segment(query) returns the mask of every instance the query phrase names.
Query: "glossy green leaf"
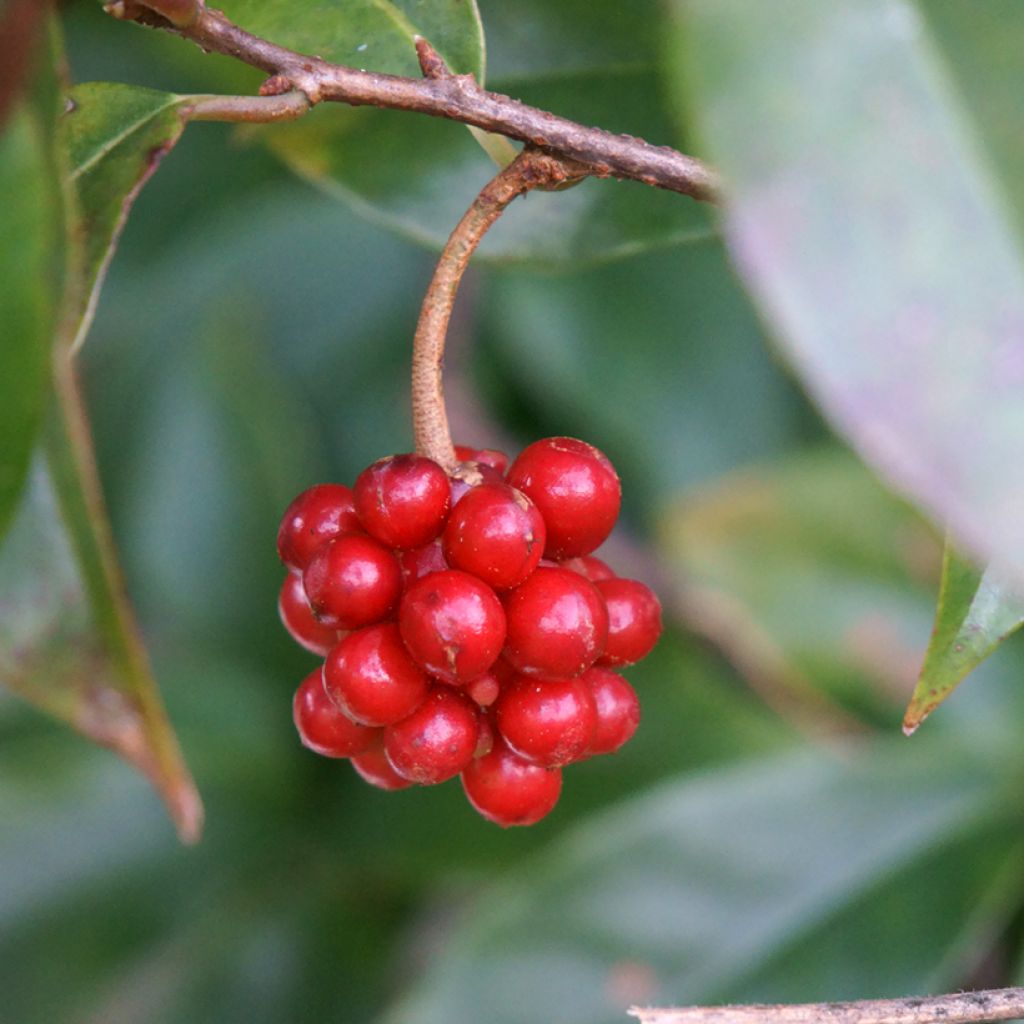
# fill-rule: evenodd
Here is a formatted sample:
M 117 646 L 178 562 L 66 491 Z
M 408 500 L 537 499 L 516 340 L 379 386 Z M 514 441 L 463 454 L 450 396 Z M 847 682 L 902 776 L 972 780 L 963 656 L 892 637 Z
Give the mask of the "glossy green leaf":
M 286 164 L 324 190 L 351 203 L 356 210 L 422 244 L 439 249 L 472 200 L 495 171 L 495 165 L 460 125 L 405 113 L 361 108 L 321 110 L 296 123 L 259 129 L 256 133 Z M 581 262 L 604 261 L 708 238 L 713 229 L 706 208 L 684 197 L 629 182 L 591 180 L 567 191 L 533 194 L 515 203 L 480 245 L 480 259 L 577 265 Z M 556 111 L 585 124 L 600 124 L 663 142 L 672 136 L 655 77 L 645 68 L 616 69 L 612 67 L 558 75 L 551 78 L 503 82 L 495 87 L 531 104 Z
M 1018 589 L 1007 584 L 993 566 L 981 572 L 955 551 L 948 542 L 944 554 L 941 586 L 932 636 L 919 677 L 904 718 L 903 730 L 909 735 L 946 699 L 965 677 L 997 648 L 999 644 L 1024 624 L 1024 599 Z
M 77 349 L 88 330 L 105 274 L 133 202 L 162 159 L 179 138 L 185 125 L 178 112 L 179 97 L 164 92 L 132 86 L 104 82 L 82 84 L 71 89 L 59 127 L 72 193 L 74 226 L 79 243 L 76 294 L 70 300 L 76 308 L 69 310 L 68 341 Z
M 974 126 L 924 19 L 910 0 L 796 0 L 780 5 L 752 5 L 741 0 L 700 0 L 675 4 L 685 29 L 670 56 L 673 69 L 691 85 L 695 111 L 712 161 L 719 165 L 728 183 L 725 227 L 737 264 L 784 350 L 830 419 L 877 470 L 949 529 L 962 549 L 1024 574 L 1024 477 L 1016 470 L 1024 444 L 1024 275 L 1021 242 L 992 163 L 1001 155 Z M 1021 134 L 1024 110 L 1018 103 L 1006 110 L 1005 132 Z M 1021 77 L 1024 53 L 1019 47 L 995 69 Z
M 0 322 L 3 332 L 3 369 L 0 380 L 0 539 L 8 526 L 25 479 L 48 396 L 49 350 L 58 315 L 63 255 L 60 176 L 52 131 L 57 112 L 58 90 L 55 68 L 44 48 L 37 48 L 39 65 L 28 95 L 20 102 L 0 135 L 0 194 L 9 198 L 0 207 Z
M 1011 785 L 991 762 L 935 745 L 919 752 L 899 742 L 837 757 L 805 752 L 764 760 L 661 786 L 582 826 L 481 894 L 433 971 L 388 1018 L 403 1024 L 461 1024 L 485 1018 L 495 1024 L 516 1024 L 555 1019 L 564 1024 L 613 1024 L 630 1004 L 659 1005 L 903 995 L 957 982 L 969 955 L 963 944 L 985 925 L 964 912 L 974 907 L 990 926 L 1006 919 L 1002 902 L 1017 884 L 1013 864 L 1021 849 L 1007 801 Z
M 475 0 L 355 0 L 295 4 L 287 0 L 230 0 L 220 5 L 228 17 L 247 30 L 283 46 L 341 64 L 372 71 L 417 77 L 421 75 L 413 39 L 418 34 L 429 40 L 456 73 L 472 73 L 482 82 L 485 64 L 483 32 Z
M 680 607 L 690 626 L 718 643 L 772 705 L 806 725 L 843 727 L 843 717 L 832 703 L 891 728 L 916 674 L 927 635 L 933 578 L 938 569 L 939 547 L 925 523 L 883 489 L 861 464 L 840 450 L 824 450 L 740 471 L 674 504 L 664 516 L 663 542 L 672 566 Z

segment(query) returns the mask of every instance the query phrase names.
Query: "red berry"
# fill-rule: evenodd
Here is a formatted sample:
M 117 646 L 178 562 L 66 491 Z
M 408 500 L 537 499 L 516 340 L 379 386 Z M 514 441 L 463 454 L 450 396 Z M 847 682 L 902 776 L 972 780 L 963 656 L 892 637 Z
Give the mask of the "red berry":
M 592 582 L 616 578 L 615 572 L 602 560 L 592 555 L 587 555 L 567 560 L 559 564 L 563 567 L 569 569 L 583 576 Z
M 500 471 L 483 463 L 470 462 L 460 464 L 456 467 L 450 480 L 452 506 L 459 502 L 466 493 L 486 483 L 504 485 L 505 481 Z
M 314 752 L 328 757 L 343 758 L 358 754 L 367 749 L 379 738 L 381 730 L 367 727 L 354 722 L 344 715 L 328 697 L 324 689 L 322 671 L 318 668 L 307 676 L 296 691 L 293 702 L 293 719 L 303 745 Z
M 622 676 L 606 668 L 594 667 L 581 677 L 581 681 L 589 687 L 593 696 L 597 713 L 597 724 L 586 754 L 596 755 L 611 753 L 617 750 L 629 740 L 635 732 L 640 720 L 640 704 L 634 689 Z
M 459 774 L 475 754 L 479 737 L 478 712 L 472 701 L 463 694 L 447 686 L 437 685 L 432 687 L 425 701 L 405 719 L 388 727 L 384 733 L 384 748 L 389 761 L 399 775 L 414 782 L 425 785 L 440 783 Z
M 609 621 L 609 630 L 604 652 L 598 660 L 597 664 L 611 666 L 630 665 L 642 659 L 653 649 L 662 631 L 661 605 L 653 591 L 640 581 L 621 578 L 597 580 L 595 585 L 605 600 Z
M 403 641 L 416 662 L 432 675 L 454 685 L 464 684 L 484 674 L 496 660 L 505 638 L 505 615 L 500 602 L 492 589 L 475 577 L 456 569 L 426 575 L 411 585 L 402 598 L 399 609 L 399 624 Z
M 331 650 L 324 665 L 324 683 L 328 697 L 352 719 L 365 725 L 382 726 L 397 722 L 411 714 L 426 697 L 429 687 L 427 676 L 411 658 L 402 643 L 397 626 L 393 623 L 381 623 L 352 632 Z
M 557 437 L 534 442 L 521 452 L 507 473 L 508 482 L 528 495 L 539 508 L 547 526 L 545 556 L 558 560 L 588 554 L 599 546 L 612 530 L 619 513 L 621 498 L 620 481 L 610 461 L 596 448 L 576 439 Z
M 441 539 L 437 538 L 427 544 L 420 547 L 398 552 L 398 557 L 405 587 L 409 585 L 416 580 L 432 572 L 442 571 L 450 567 L 444 557 Z
M 510 748 L 529 761 L 548 767 L 557 767 L 572 763 L 589 749 L 597 724 L 597 712 L 590 687 L 579 678 L 553 679 L 519 676 L 503 690 L 495 708 L 497 726 Z
M 281 560 L 292 569 L 303 571 L 317 547 L 338 534 L 360 529 L 353 502 L 352 491 L 346 486 L 335 484 L 321 484 L 307 489 L 295 498 L 284 513 L 277 536 L 277 548 Z
M 493 749 L 496 739 L 496 733 L 493 725 L 490 719 L 487 715 L 481 715 L 479 719 L 479 728 L 477 744 L 473 757 L 478 758 L 485 756 Z
M 291 637 L 299 644 L 314 654 L 324 656 L 340 638 L 339 631 L 325 626 L 314 617 L 307 600 L 301 577 L 294 573 L 288 573 L 279 592 L 278 609 L 281 620 Z
M 467 684 L 465 688 L 468 695 L 481 707 L 486 707 L 494 703 L 500 692 L 500 685 L 499 678 L 492 669 L 480 677 Z
M 303 583 L 309 603 L 315 615 L 326 625 L 343 629 L 355 629 L 383 619 L 395 608 L 401 591 L 401 572 L 396 557 L 378 542 L 361 534 L 350 533 L 333 538 L 316 551 L 303 574 Z
M 485 818 L 503 827 L 535 824 L 553 809 L 561 793 L 562 778 L 560 769 L 547 769 L 526 761 L 510 750 L 506 744 L 496 737 L 493 749 L 486 755 L 471 761 L 462 773 L 462 784 L 467 797 L 474 808 Z
M 590 667 L 603 652 L 608 630 L 608 618 L 603 599 L 593 583 L 567 569 L 540 567 L 522 584 L 503 597 L 508 625 L 504 654 L 509 663 L 521 673 L 538 676 L 569 677 L 578 675 Z
M 475 449 L 471 447 L 456 444 L 455 449 L 456 457 L 459 462 L 475 462 L 493 468 L 500 474 L 504 473 L 508 464 L 508 457 L 505 453 L 491 449 Z
M 402 454 L 379 460 L 363 471 L 356 480 L 353 490 L 355 507 L 361 522 L 368 533 L 386 546 L 402 549 L 414 548 L 425 544 L 440 534 L 450 507 L 450 484 L 444 470 L 430 459 L 415 454 Z
M 352 766 L 364 781 L 382 790 L 393 791 L 408 788 L 413 783 L 397 774 L 387 759 L 382 743 L 376 743 L 368 750 L 351 758 Z
M 485 483 L 469 490 L 453 507 L 443 534 L 444 555 L 451 567 L 476 575 L 498 591 L 519 585 L 536 568 L 544 547 L 546 533 L 544 521 L 536 507 L 523 493 L 505 484 Z

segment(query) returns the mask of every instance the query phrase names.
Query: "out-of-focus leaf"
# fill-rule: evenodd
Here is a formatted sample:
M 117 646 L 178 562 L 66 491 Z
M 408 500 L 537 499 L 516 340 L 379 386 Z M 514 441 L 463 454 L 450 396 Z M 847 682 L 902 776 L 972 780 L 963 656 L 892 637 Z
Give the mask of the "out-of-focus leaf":
M 456 73 L 472 73 L 482 82 L 485 64 L 483 32 L 475 0 L 348 0 L 343 4 L 313 4 L 297 6 L 289 0 L 230 0 L 219 5 L 230 18 L 247 30 L 289 48 L 316 55 L 333 62 L 372 71 L 417 77 L 421 75 L 413 39 L 418 34 L 429 40 Z
M 912 684 L 927 631 L 931 577 L 937 569 L 939 547 L 924 522 L 886 492 L 857 460 L 837 450 L 826 450 L 738 472 L 706 490 L 682 499 L 666 513 L 663 525 L 664 545 L 672 562 L 681 611 L 692 627 L 712 638 L 766 695 L 785 710 L 816 709 L 824 693 L 853 710 L 888 720 Z
M 1020 238 L 988 162 L 970 122 L 920 13 L 909 0 L 795 0 L 783 5 L 751 5 L 740 0 L 700 0 L 676 5 L 686 26 L 682 41 L 671 52 L 672 65 L 692 81 L 695 110 L 711 157 L 725 175 L 728 200 L 725 226 L 736 261 L 790 359 L 833 422 L 888 480 L 948 527 L 961 548 L 1024 575 L 1024 476 L 1015 471 L 1024 442 L 1024 274 Z M 1024 122 L 1019 104 L 1006 112 L 1018 135 Z M 1014 65 L 1019 80 L 1024 52 L 1018 48 Z
M 179 139 L 185 124 L 177 112 L 181 99 L 173 94 L 132 86 L 101 82 L 81 84 L 71 89 L 60 124 L 59 141 L 63 149 L 73 199 L 72 216 L 79 247 L 80 265 L 77 269 L 65 341 L 77 349 L 88 331 L 103 279 L 132 204 L 162 158 Z
M 904 733 L 910 734 L 947 698 L 960 682 L 1004 640 L 1024 624 L 1024 602 L 1019 589 L 1007 586 L 996 569 L 991 566 L 983 572 L 979 571 L 947 542 L 944 554 L 941 586 L 932 636 L 919 677 L 904 718 Z
M 72 355 L 88 330 L 100 285 L 129 207 L 160 158 L 182 132 L 173 96 L 130 87 L 99 84 L 73 90 L 60 117 L 57 144 L 71 245 L 60 326 L 52 340 L 57 402 L 38 454 L 32 487 L 26 491 L 13 526 L 0 550 L 0 681 L 97 742 L 109 746 L 145 773 L 164 799 L 183 840 L 195 841 L 201 828 L 202 807 L 165 714 L 125 591 L 96 473 L 88 421 L 78 390 Z
M 3 333 L 3 369 L 0 381 L 0 539 L 7 528 L 22 489 L 48 396 L 47 377 L 50 346 L 57 320 L 60 299 L 62 262 L 64 258 L 61 187 L 53 130 L 58 108 L 58 84 L 52 56 L 43 47 L 32 47 L 38 63 L 29 94 L 18 105 L 0 137 L 0 195 L 8 197 L 0 206 L 0 329 Z
M 803 999 L 844 998 L 894 994 L 954 983 L 965 963 L 965 949 L 948 956 L 965 934 L 977 934 L 979 923 L 963 911 L 985 906 L 989 924 L 1007 919 L 1003 900 L 1017 883 L 1012 867 L 1021 847 L 1013 826 L 1012 784 L 995 764 L 943 745 L 923 751 L 892 742 L 838 758 L 804 752 L 745 765 L 657 788 L 582 826 L 490 890 L 484 891 L 435 968 L 389 1018 L 406 1024 L 459 1024 L 482 1018 L 501 1024 L 557 1019 L 562 1024 L 613 1024 L 631 1003 L 654 1005 L 770 999 L 780 992 Z M 849 937 L 865 939 L 851 951 Z M 804 963 L 814 970 L 790 974 Z
M 322 110 L 297 122 L 257 129 L 253 132 L 298 173 L 329 193 L 350 202 L 358 211 L 429 247 L 440 248 L 478 191 L 496 171 L 493 163 L 460 125 L 400 112 L 360 108 Z M 608 260 L 706 238 L 713 232 L 706 208 L 681 196 L 632 183 L 590 180 L 568 191 L 532 194 L 515 204 L 481 243 L 481 259 L 577 265 L 581 262 Z M 581 121 L 662 141 L 672 135 L 655 77 L 642 67 L 622 70 L 599 68 L 543 79 L 506 82 L 497 87 L 524 101 Z

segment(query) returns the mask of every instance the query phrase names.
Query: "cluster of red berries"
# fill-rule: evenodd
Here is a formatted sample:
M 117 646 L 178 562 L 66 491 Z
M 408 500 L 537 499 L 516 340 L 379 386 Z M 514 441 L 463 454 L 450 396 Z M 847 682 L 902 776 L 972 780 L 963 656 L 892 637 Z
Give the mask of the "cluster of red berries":
M 503 826 L 533 824 L 552 810 L 560 794 L 562 766 L 616 750 L 632 736 L 640 719 L 638 698 L 628 682 L 612 668 L 635 663 L 652 649 L 662 629 L 658 598 L 642 582 L 617 577 L 593 552 L 608 536 L 620 512 L 620 480 L 608 459 L 596 448 L 572 438 L 550 438 L 531 444 L 506 471 L 507 458 L 497 451 L 457 448 L 460 463 L 450 478 L 433 460 L 409 453 L 382 459 L 361 472 L 353 486 L 318 484 L 298 496 L 285 512 L 276 543 L 289 571 L 280 593 L 279 614 L 294 640 L 326 661 L 303 681 L 294 697 L 294 720 L 303 744 L 323 756 L 348 758 L 365 781 L 384 789 L 436 784 L 460 774 L 467 797 L 479 814 Z

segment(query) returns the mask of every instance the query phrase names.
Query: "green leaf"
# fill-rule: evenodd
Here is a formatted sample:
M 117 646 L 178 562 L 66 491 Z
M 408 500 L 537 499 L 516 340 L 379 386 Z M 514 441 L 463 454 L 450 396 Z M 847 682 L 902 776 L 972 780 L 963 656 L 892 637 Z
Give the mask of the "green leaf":
M 960 548 L 1024 573 L 1024 476 L 1014 471 L 1024 447 L 1024 275 L 1020 236 L 990 161 L 1002 159 L 998 147 L 986 151 L 923 17 L 909 0 L 794 0 L 782 5 L 752 5 L 741 0 L 699 0 L 675 5 L 687 30 L 671 53 L 673 71 L 691 82 L 696 112 L 712 159 L 724 172 L 728 202 L 724 226 L 739 268 L 786 353 L 830 419 L 874 467 L 951 532 Z M 1015 75 L 1018 92 L 1024 53 L 1018 46 L 1013 54 L 984 72 Z M 1020 135 L 1024 122 L 1022 107 L 1006 107 L 1004 131 Z M 982 17 L 999 19 L 989 7 Z
M 52 363 L 57 400 L 37 455 L 34 477 L 0 553 L 0 604 L 6 609 L 0 624 L 0 682 L 99 743 L 112 748 L 146 774 L 163 797 L 184 841 L 195 841 L 201 828 L 202 807 L 161 703 L 125 592 L 95 465 L 87 416 L 78 389 L 72 356 L 89 328 L 102 280 L 129 208 L 158 161 L 182 133 L 174 96 L 126 86 L 95 84 L 72 89 L 58 121 L 57 147 L 71 244 L 60 327 L 50 324 L 47 342 L 55 347 Z M 54 105 L 50 124 L 58 120 Z
M 773 706 L 805 725 L 844 726 L 843 708 L 888 727 L 914 680 L 927 631 L 933 572 L 938 564 L 939 546 L 923 521 L 885 491 L 859 461 L 837 449 L 825 449 L 739 471 L 671 506 L 663 519 L 663 538 L 683 616 L 690 626 L 719 645 Z
M 59 127 L 59 139 L 66 161 L 80 264 L 76 269 L 75 294 L 69 296 L 67 341 L 74 350 L 82 343 L 90 325 L 103 280 L 129 212 L 142 187 L 183 132 L 184 123 L 177 109 L 182 99 L 161 91 L 114 83 L 84 83 L 71 89 Z
M 982 573 L 956 552 L 948 541 L 944 552 L 941 588 L 932 636 L 919 677 L 904 718 L 903 731 L 909 735 L 944 701 L 968 674 L 1024 623 L 1024 602 L 1019 589 L 1007 584 L 996 569 L 990 566 Z
M 292 169 L 329 193 L 351 203 L 357 211 L 429 247 L 439 249 L 480 188 L 494 175 L 496 167 L 462 126 L 402 112 L 361 109 L 323 109 L 295 123 L 253 130 Z M 590 180 L 566 192 L 534 193 L 516 203 L 486 237 L 480 248 L 480 259 L 577 265 L 581 262 L 603 261 L 708 238 L 713 229 L 705 207 L 671 193 L 631 183 Z M 612 68 L 542 78 L 507 81 L 496 88 L 530 104 L 555 111 L 586 124 L 600 124 L 658 140 L 668 141 L 674 133 L 663 110 L 657 79 L 644 67 Z
M 937 744 L 923 750 L 890 743 L 838 757 L 806 751 L 747 764 L 658 787 L 585 824 L 479 896 L 439 963 L 388 1019 L 406 1024 L 460 1024 L 481 1019 L 506 1024 L 556 1019 L 563 1024 L 613 1024 L 633 1002 L 647 1005 L 899 995 L 957 982 L 971 956 L 970 939 L 1007 920 L 1016 886 L 1014 860 L 1022 851 L 1010 808 L 1011 783 L 995 764 Z
M 247 30 L 283 46 L 337 63 L 372 71 L 417 77 L 421 75 L 414 47 L 414 36 L 419 35 L 429 40 L 456 73 L 470 73 L 483 80 L 485 62 L 483 32 L 475 0 L 348 0 L 344 3 L 323 3 L 296 5 L 288 0 L 230 0 L 220 6 L 229 18 Z
M 42 47 L 32 48 L 40 65 L 30 92 L 16 109 L 0 137 L 0 194 L 9 198 L 0 206 L 0 235 L 6 240 L 0 251 L 0 322 L 4 326 L 3 371 L 0 375 L 0 518 L 0 539 L 4 535 L 21 492 L 48 398 L 49 349 L 58 316 L 63 256 L 60 179 L 53 132 L 58 106 L 58 86 L 54 62 Z

